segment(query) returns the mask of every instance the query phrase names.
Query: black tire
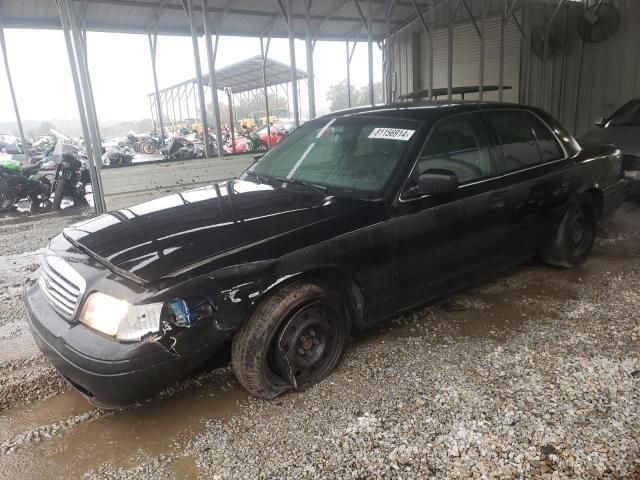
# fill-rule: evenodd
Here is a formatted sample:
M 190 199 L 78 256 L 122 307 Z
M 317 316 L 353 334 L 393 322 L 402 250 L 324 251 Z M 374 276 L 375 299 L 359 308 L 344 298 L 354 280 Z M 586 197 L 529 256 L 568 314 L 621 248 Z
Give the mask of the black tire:
M 13 207 L 18 200 L 17 196 L 4 179 L 0 179 L 0 211 L 7 211 L 13 208 Z
M 51 205 L 50 197 L 51 195 L 52 184 L 50 179 L 53 175 L 49 174 L 42 177 L 40 181 L 42 185 L 41 191 L 32 193 L 29 198 L 31 202 L 31 209 L 35 211 L 39 211 L 50 207 Z
M 59 210 L 64 194 L 66 179 L 60 178 L 57 183 L 54 195 L 53 206 L 53 210 Z
M 598 210 L 596 202 L 593 196 L 586 193 L 572 203 L 565 213 L 561 221 L 555 237 L 541 256 L 544 261 L 549 264 L 566 268 L 572 268 L 583 262 L 589 255 L 595 239 L 598 217 Z
M 303 390 L 321 381 L 333 371 L 338 364 L 347 344 L 350 328 L 350 318 L 349 311 L 341 297 L 335 292 L 317 283 L 300 281 L 287 285 L 267 298 L 257 306 L 251 317 L 234 337 L 232 347 L 232 366 L 237 379 L 251 395 L 264 399 L 271 399 L 289 390 Z

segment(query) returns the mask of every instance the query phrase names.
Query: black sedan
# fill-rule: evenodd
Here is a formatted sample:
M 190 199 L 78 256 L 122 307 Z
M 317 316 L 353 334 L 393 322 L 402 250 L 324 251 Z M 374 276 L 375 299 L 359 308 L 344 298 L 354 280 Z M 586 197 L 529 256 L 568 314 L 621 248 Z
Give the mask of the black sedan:
M 105 407 L 118 407 L 145 400 L 200 365 L 228 342 L 232 341 L 232 365 L 237 378 L 251 394 L 269 399 L 289 390 L 303 390 L 327 377 L 340 361 L 352 329 L 364 329 L 390 317 L 482 279 L 491 273 L 537 255 L 554 266 L 573 267 L 585 259 L 592 248 L 598 219 L 620 206 L 626 195 L 618 148 L 602 144 L 583 150 L 570 134 L 544 111 L 510 104 L 468 103 L 446 105 L 410 104 L 354 109 L 308 121 L 246 171 L 240 178 L 108 213 L 71 226 L 50 241 L 41 267 L 26 283 L 24 297 L 35 341 L 64 377 L 93 403 Z

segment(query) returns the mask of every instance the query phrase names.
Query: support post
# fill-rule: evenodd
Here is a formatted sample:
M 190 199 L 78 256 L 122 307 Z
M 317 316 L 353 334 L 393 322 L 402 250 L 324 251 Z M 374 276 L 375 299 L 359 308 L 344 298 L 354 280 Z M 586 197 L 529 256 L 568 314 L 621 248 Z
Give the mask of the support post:
M 165 145 L 165 138 L 164 125 L 160 98 L 158 85 L 156 65 L 157 41 L 157 33 L 152 34 L 149 32 L 148 37 L 150 50 L 152 69 L 154 84 L 154 89 L 156 101 L 157 111 L 157 117 L 160 128 L 160 133 L 162 145 Z
M 503 15 L 500 22 L 500 31 L 499 54 L 499 63 L 498 96 L 498 101 L 503 102 L 504 71 L 504 57 L 505 27 L 508 20 L 508 0 L 505 0 L 504 4 Z
M 206 43 L 208 64 L 210 85 L 212 100 L 212 105 L 214 112 L 214 117 L 216 137 L 216 141 L 218 158 L 222 159 L 224 154 L 222 136 L 220 108 L 218 98 L 218 91 L 217 78 L 215 70 L 215 66 L 219 37 L 217 30 L 215 36 L 215 44 L 212 44 L 212 36 L 210 30 L 208 4 L 208 0 L 203 0 L 203 9 L 204 31 Z M 204 141 L 208 144 L 208 138 Z
M 480 49 L 479 72 L 479 100 L 482 101 L 484 94 L 484 81 L 485 59 L 485 34 L 486 12 L 486 0 L 480 0 L 481 15 L 480 20 Z
M 429 76 L 428 81 L 429 99 L 433 101 L 433 82 L 434 50 L 433 34 L 430 30 L 429 37 Z M 430 24 L 433 30 L 435 26 L 435 0 L 430 0 L 429 7 Z
M 347 104 L 348 108 L 351 108 L 351 93 L 350 86 L 351 88 L 350 78 L 350 55 L 349 42 L 350 41 L 346 40 L 346 63 L 347 73 L 346 77 L 347 87 Z
M 447 75 L 447 89 L 448 101 L 451 102 L 452 100 L 453 74 L 453 42 L 454 36 L 453 34 L 454 18 L 457 12 L 461 0 L 458 0 L 454 7 L 450 11 L 448 17 L 448 59 L 447 66 L 448 64 Z
M 386 61 L 385 68 L 385 99 L 387 104 L 393 103 L 393 88 L 392 84 L 393 66 L 393 57 L 391 24 L 391 16 L 395 2 L 395 0 L 390 0 L 386 12 L 386 39 L 385 43 Z
M 266 64 L 270 42 L 270 37 L 267 38 L 266 49 L 262 37 L 260 37 L 260 42 L 262 58 L 262 72 L 263 78 L 264 96 L 266 117 L 267 137 L 267 141 L 268 149 L 271 149 L 271 136 L 270 115 L 269 108 L 268 91 L 266 69 Z
M 182 127 L 183 122 L 182 109 L 182 86 L 177 87 L 177 95 L 178 113 L 180 126 Z
M 546 71 L 547 56 L 549 47 L 549 39 L 552 25 L 558 13 L 564 2 L 564 0 L 559 0 L 557 5 L 550 18 L 546 24 L 544 41 L 543 46 L 543 55 L 540 68 L 540 80 L 539 85 L 541 94 L 540 103 L 540 108 L 546 109 L 546 88 L 547 82 L 545 77 Z
M 175 105 L 175 88 L 171 88 L 171 103 L 173 119 L 173 129 L 176 134 L 180 133 L 179 132 L 177 128 L 177 119 Z
M 104 213 L 105 205 L 100 175 L 101 151 L 101 146 L 96 134 L 97 125 L 93 124 L 95 117 L 90 107 L 89 97 L 91 92 L 87 88 L 86 81 L 86 72 L 82 72 L 86 66 L 84 51 L 80 42 L 78 32 L 74 31 L 75 24 L 69 0 L 58 0 L 58 10 L 64 35 L 79 112 L 80 119 L 84 135 L 91 179 L 94 207 L 98 215 Z
M 10 70 L 6 47 L 6 42 L 2 23 L 0 19 L 0 45 L 2 52 L 7 79 L 8 84 L 13 104 L 16 121 L 22 143 L 23 153 L 27 156 L 27 143 L 22 124 L 18 106 Z
M 313 63 L 314 43 L 312 40 L 311 29 L 311 12 L 312 0 L 305 0 L 305 30 L 306 52 L 307 74 L 307 85 L 309 109 L 309 119 L 316 118 L 315 86 L 314 67 Z
M 372 30 L 372 5 L 371 0 L 367 0 L 367 32 L 368 54 L 368 66 L 369 102 L 371 105 L 375 105 L 374 88 L 374 80 L 373 57 Z
M 207 158 L 211 158 L 210 144 L 208 140 L 208 130 L 206 109 L 205 96 L 202 75 L 200 60 L 198 40 L 198 34 L 195 23 L 195 12 L 193 6 L 193 0 L 182 0 L 183 6 L 189 19 L 191 34 L 195 67 L 196 69 L 196 78 L 198 89 L 198 96 L 201 113 L 201 119 L 203 131 L 205 154 Z
M 232 153 L 236 153 L 235 134 L 234 120 L 233 111 L 233 105 L 232 90 L 229 88 L 225 88 L 225 92 L 227 93 L 228 98 L 229 120 L 231 133 L 232 147 Z
M 297 82 L 297 74 L 295 50 L 294 25 L 294 17 L 292 11 L 292 0 L 287 0 L 287 7 L 286 11 L 287 15 L 286 19 L 288 28 L 288 34 L 290 54 L 291 72 L 292 94 L 293 97 L 294 123 L 297 128 L 300 124 Z

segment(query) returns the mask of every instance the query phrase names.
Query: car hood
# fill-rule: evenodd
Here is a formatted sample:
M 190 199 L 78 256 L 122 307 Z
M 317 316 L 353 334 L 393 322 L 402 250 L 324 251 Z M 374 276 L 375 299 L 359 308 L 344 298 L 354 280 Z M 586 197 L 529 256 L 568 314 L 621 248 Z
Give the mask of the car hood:
M 284 188 L 238 180 L 227 182 L 167 196 L 128 208 L 110 212 L 71 226 L 64 230 L 65 237 L 75 245 L 116 272 L 142 283 L 183 276 L 204 265 L 209 270 L 246 262 L 276 259 L 286 253 L 380 220 L 381 209 L 371 207 L 375 202 L 345 198 L 338 198 L 309 190 L 299 186 Z
M 585 141 L 596 143 L 614 144 L 620 148 L 623 154 L 634 155 L 640 155 L 640 127 L 634 126 L 622 126 L 618 127 L 597 128 L 586 133 L 579 141 L 579 143 Z

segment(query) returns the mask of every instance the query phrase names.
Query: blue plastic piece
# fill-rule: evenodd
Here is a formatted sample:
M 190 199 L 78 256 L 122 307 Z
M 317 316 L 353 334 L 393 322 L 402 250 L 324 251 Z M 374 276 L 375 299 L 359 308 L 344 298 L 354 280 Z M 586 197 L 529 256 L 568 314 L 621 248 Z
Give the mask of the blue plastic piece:
M 186 301 L 182 299 L 175 299 L 169 302 L 169 307 L 173 313 L 174 317 L 174 321 L 173 322 L 175 326 L 187 328 L 191 326 L 192 320 L 192 314 Z

